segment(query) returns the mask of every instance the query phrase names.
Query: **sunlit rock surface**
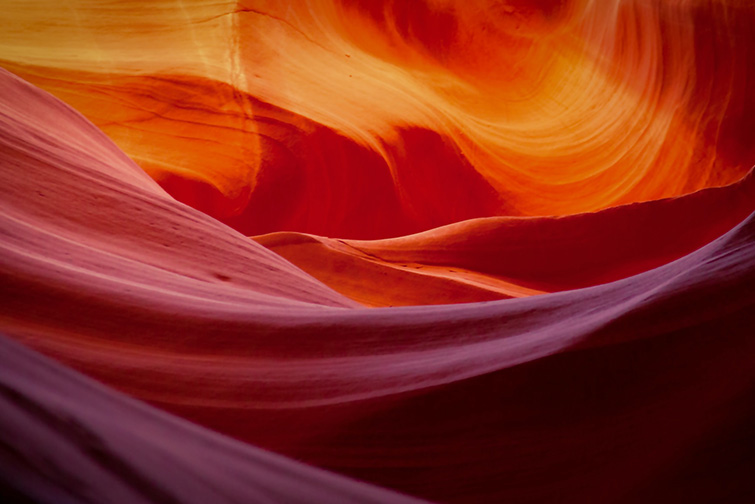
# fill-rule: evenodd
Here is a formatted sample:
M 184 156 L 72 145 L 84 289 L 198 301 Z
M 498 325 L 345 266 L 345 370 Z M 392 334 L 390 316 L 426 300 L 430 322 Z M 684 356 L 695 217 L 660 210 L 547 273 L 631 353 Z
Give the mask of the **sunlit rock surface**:
M 675 196 L 736 181 L 750 170 L 754 157 L 755 103 L 753 96 L 753 10 L 750 1 L 570 1 L 327 0 L 226 2 L 194 1 L 121 2 L 75 1 L 53 9 L 46 1 L 6 1 L 0 28 L 0 60 L 6 68 L 56 95 L 87 116 L 172 195 L 249 235 L 285 230 L 348 238 L 385 238 L 416 232 L 470 218 L 497 215 L 558 215 L 592 211 L 621 204 Z
M 755 92 L 755 6 L 745 0 L 530 0 L 70 1 L 6 0 L 0 17 L 0 146 L 0 469 L 0 489 L 14 502 L 414 502 L 413 498 L 439 502 L 753 502 L 755 396 Z

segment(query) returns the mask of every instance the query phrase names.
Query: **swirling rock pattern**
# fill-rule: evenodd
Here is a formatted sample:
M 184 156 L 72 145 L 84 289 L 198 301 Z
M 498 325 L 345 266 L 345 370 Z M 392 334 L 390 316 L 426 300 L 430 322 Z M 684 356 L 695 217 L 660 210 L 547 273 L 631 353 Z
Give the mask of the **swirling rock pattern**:
M 11 501 L 32 502 L 444 502 L 748 502 L 754 500 L 755 398 L 755 106 L 755 7 L 749 1 L 515 0 L 100 1 L 8 0 L 0 18 L 0 135 L 0 488 Z

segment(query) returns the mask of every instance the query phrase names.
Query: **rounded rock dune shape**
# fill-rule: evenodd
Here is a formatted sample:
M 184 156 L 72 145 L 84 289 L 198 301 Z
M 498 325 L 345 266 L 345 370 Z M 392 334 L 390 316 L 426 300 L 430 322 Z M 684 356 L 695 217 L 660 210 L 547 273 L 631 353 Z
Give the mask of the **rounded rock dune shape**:
M 755 496 L 752 478 L 755 293 L 755 103 L 752 88 L 755 10 L 749 1 L 380 0 L 68 2 L 10 0 L 0 18 L 0 153 L 0 490 L 12 502 L 614 502 L 750 502 Z

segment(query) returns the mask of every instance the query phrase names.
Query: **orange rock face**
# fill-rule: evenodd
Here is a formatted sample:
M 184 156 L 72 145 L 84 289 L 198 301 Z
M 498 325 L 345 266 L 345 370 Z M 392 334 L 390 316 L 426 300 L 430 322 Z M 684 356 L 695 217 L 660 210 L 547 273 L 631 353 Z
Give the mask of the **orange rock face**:
M 734 182 L 748 172 L 755 159 L 752 85 L 752 8 L 745 2 L 670 1 L 659 5 L 641 1 L 415 1 L 310 0 L 293 2 L 160 2 L 147 5 L 76 1 L 67 9 L 48 9 L 43 2 L 10 2 L 2 29 L 0 57 L 4 66 L 76 107 L 175 197 L 250 235 L 285 230 L 345 238 L 388 238 L 476 217 L 561 215 L 593 211 L 626 203 L 672 197 Z
M 0 180 L 0 493 L 21 502 L 381 502 L 514 503 L 753 502 L 752 478 L 755 288 L 755 7 L 751 0 L 71 0 L 5 0 L 0 13 Z

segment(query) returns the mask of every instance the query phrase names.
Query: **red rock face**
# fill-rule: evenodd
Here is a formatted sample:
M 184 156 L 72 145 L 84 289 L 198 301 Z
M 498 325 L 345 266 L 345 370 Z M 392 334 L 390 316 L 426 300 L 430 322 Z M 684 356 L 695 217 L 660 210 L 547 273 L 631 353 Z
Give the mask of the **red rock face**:
M 6 1 L 0 26 L 0 170 L 0 488 L 15 502 L 415 502 L 751 502 L 755 497 L 752 477 L 755 298 L 755 92 L 755 9 L 748 1 L 380 0 L 70 2 Z

